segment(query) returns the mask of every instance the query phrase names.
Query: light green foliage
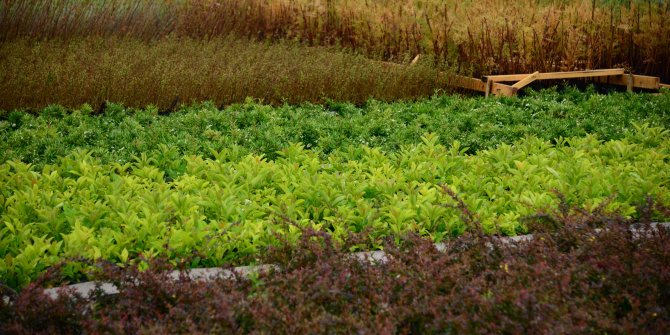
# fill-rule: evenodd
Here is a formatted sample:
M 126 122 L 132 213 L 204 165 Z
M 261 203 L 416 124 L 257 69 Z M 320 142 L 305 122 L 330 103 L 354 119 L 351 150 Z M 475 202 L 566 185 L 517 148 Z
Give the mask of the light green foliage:
M 241 155 L 236 147 L 213 152 L 214 160 L 191 154 L 173 162 L 184 165 L 184 173 L 171 179 L 158 166 L 159 156 L 140 155 L 129 164 L 101 163 L 88 152 L 78 151 L 38 170 L 24 163 L 9 160 L 0 166 L 0 276 L 13 287 L 23 286 L 49 266 L 61 260 L 78 257 L 122 263 L 137 262 L 140 257 L 166 256 L 172 259 L 188 258 L 195 250 L 202 255 L 192 266 L 215 266 L 256 255 L 280 236 L 296 241 L 300 230 L 286 222 L 329 231 L 338 240 L 350 232 L 367 231 L 370 237 L 368 248 L 378 246 L 382 238 L 412 231 L 439 240 L 459 235 L 467 229 L 453 200 L 442 191 L 441 185 L 447 185 L 458 193 L 482 223 L 485 232 L 512 235 L 527 231 L 519 219 L 559 205 L 554 189 L 563 193 L 571 204 L 591 209 L 614 195 L 606 209 L 635 217 L 636 206 L 650 196 L 665 205 L 670 205 L 670 141 L 664 129 L 639 126 L 637 131 L 619 140 L 603 142 L 592 135 L 557 140 L 556 144 L 530 136 L 511 145 L 506 144 L 471 155 L 456 141 L 446 148 L 435 134 L 424 134 L 419 145 L 405 145 L 392 154 L 366 146 L 351 146 L 324 157 L 300 144 L 291 144 L 282 149 L 274 161 L 258 155 Z M 66 274 L 76 279 L 84 269 L 72 265 Z

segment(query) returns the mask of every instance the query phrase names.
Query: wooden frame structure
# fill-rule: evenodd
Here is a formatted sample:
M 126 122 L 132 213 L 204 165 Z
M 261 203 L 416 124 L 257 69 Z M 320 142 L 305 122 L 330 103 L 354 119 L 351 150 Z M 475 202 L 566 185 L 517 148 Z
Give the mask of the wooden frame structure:
M 489 95 L 502 96 L 515 96 L 519 90 L 537 80 L 583 79 L 590 78 L 597 82 L 607 84 L 626 86 L 628 91 L 632 92 L 634 88 L 657 90 L 663 87 L 670 88 L 670 85 L 660 84 L 660 78 L 656 77 L 626 74 L 624 69 L 610 69 L 543 73 L 539 72 L 528 74 L 492 75 L 486 76 L 481 80 L 463 76 L 455 76 L 452 85 L 458 87 L 483 92 L 487 98 Z
M 638 88 L 652 90 L 658 90 L 662 88 L 670 89 L 670 85 L 660 83 L 660 78 L 656 77 L 630 74 L 626 74 L 624 69 L 620 68 L 606 69 L 559 72 L 550 72 L 542 73 L 538 71 L 530 74 L 491 75 L 485 76 L 481 79 L 458 75 L 448 75 L 449 85 L 451 86 L 484 93 L 485 97 L 492 95 L 499 96 L 513 96 L 517 94 L 519 90 L 537 80 L 583 79 L 590 79 L 594 82 L 613 85 L 626 86 L 628 91 L 632 92 L 634 88 Z M 395 67 L 413 66 L 417 63 L 421 55 L 419 54 L 407 65 L 389 62 L 381 62 L 385 65 Z

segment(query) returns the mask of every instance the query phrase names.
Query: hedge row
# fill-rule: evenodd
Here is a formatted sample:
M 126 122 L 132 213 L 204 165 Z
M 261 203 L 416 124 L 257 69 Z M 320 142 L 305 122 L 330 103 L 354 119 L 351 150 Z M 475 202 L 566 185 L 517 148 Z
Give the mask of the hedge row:
M 558 193 L 564 194 L 566 203 L 590 210 L 600 208 L 634 218 L 641 215 L 639 209 L 649 198 L 663 205 L 670 205 L 670 138 L 667 130 L 644 127 L 620 140 L 603 142 L 594 136 L 559 139 L 556 144 L 533 137 L 471 155 L 456 141 L 449 147 L 442 146 L 436 134 L 425 134 L 420 145 L 404 146 L 395 153 L 385 153 L 376 148 L 361 146 L 334 153 L 325 158 L 295 143 L 280 151 L 277 159 L 269 160 L 257 155 L 245 155 L 235 148 L 214 152 L 214 160 L 193 155 L 175 159 L 176 154 L 151 156 L 143 154 L 131 163 L 103 163 L 86 152 L 77 152 L 39 170 L 25 163 L 9 161 L 0 165 L 0 259 L 0 277 L 12 287 L 24 286 L 50 266 L 64 260 L 82 257 L 95 260 L 103 259 L 117 263 L 139 262 L 141 258 L 164 257 L 175 260 L 191 257 L 195 251 L 199 256 L 192 261 L 192 266 L 216 266 L 227 263 L 251 261 L 281 236 L 293 242 L 300 237 L 294 225 L 327 231 L 340 241 L 353 232 L 366 232 L 368 238 L 361 248 L 379 248 L 382 238 L 415 232 L 437 241 L 457 236 L 467 230 L 462 214 L 449 194 L 456 191 L 468 208 L 476 214 L 486 233 L 512 235 L 529 230 L 523 218 L 560 206 Z M 70 281 L 81 278 L 87 270 L 82 264 L 72 263 L 65 270 Z M 173 178 L 161 170 L 159 165 L 183 173 Z M 650 213 L 656 219 L 667 219 L 669 214 Z
M 116 162 L 123 164 L 144 153 L 154 157 L 174 152 L 175 157 L 194 154 L 213 159 L 213 152 L 234 146 L 244 153 L 262 154 L 269 159 L 278 158 L 277 152 L 292 143 L 302 142 L 306 148 L 325 154 L 363 144 L 390 152 L 398 151 L 403 145 L 421 143 L 421 136 L 428 131 L 439 135 L 441 144 L 448 145 L 457 140 L 471 153 L 532 135 L 547 140 L 595 133 L 603 140 L 619 139 L 635 129 L 634 124 L 647 123 L 652 126 L 666 127 L 670 122 L 670 93 L 659 96 L 619 94 L 603 95 L 569 89 L 563 92 L 545 91 L 521 98 L 492 99 L 439 96 L 415 102 L 383 103 L 371 100 L 363 106 L 341 103 L 272 107 L 251 102 L 231 106 L 221 110 L 209 103 L 179 108 L 173 114 L 162 116 L 157 108 L 134 110 L 110 103 L 101 111 L 98 106 L 84 106 L 74 112 L 55 105 L 42 110 L 35 116 L 19 111 L 0 113 L 0 161 L 19 160 L 41 167 L 58 162 L 59 158 L 79 149 L 87 149 L 104 163 Z M 165 171 L 175 178 L 179 171 Z M 104 114 L 89 117 L 99 111 Z

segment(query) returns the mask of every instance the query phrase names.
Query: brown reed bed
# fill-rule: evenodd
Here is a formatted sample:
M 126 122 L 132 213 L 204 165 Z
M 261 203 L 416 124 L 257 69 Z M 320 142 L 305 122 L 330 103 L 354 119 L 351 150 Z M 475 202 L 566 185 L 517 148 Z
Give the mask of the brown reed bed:
M 355 1 L 347 0 L 204 0 L 185 1 L 111 0 L 105 1 L 31 0 L 21 1 L 7 0 L 0 3 L 0 41 L 5 42 L 19 38 L 45 39 L 90 36 L 129 36 L 150 40 L 171 35 L 208 39 L 231 34 L 261 40 L 295 40 L 310 45 L 342 46 L 376 59 L 399 60 L 419 53 L 432 55 L 437 65 L 454 67 L 461 73 L 474 75 L 597 68 L 625 67 L 636 73 L 660 76 L 667 82 L 670 78 L 670 5 L 668 1 L 633 0 L 626 1 L 604 0 L 567 0 L 563 1 L 511 0 L 456 1 L 378 0 Z
M 271 104 L 314 102 L 319 103 L 328 99 L 361 103 L 372 97 L 381 100 L 411 99 L 433 95 L 435 88 L 446 87 L 441 75 L 429 62 L 420 63 L 408 68 L 372 61 L 362 56 L 322 47 L 305 47 L 289 42 L 268 44 L 233 38 L 217 38 L 206 41 L 189 38 L 168 37 L 148 43 L 135 38 L 112 37 L 108 38 L 90 37 L 64 41 L 54 40 L 39 42 L 19 40 L 0 44 L 0 109 L 40 108 L 53 103 L 75 108 L 87 102 L 96 108 L 104 101 L 112 101 L 135 107 L 141 107 L 152 104 L 164 109 L 173 104 L 210 100 L 218 105 L 242 102 L 249 97 Z

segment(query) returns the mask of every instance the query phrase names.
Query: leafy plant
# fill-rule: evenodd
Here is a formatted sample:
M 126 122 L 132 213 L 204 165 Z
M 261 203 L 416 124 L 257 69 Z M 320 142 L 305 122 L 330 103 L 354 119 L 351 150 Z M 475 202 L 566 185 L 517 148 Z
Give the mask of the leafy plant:
M 79 149 L 86 149 L 103 163 L 127 164 L 143 154 L 157 160 L 157 167 L 172 179 L 185 171 L 180 156 L 194 155 L 225 160 L 219 153 L 236 157 L 250 153 L 260 154 L 272 161 L 278 157 L 277 153 L 291 143 L 301 142 L 304 146 L 321 153 L 322 159 L 334 151 L 348 151 L 347 147 L 363 144 L 390 152 L 399 152 L 404 145 L 421 143 L 421 136 L 428 132 L 439 135 L 439 144 L 450 145 L 455 141 L 472 153 L 533 135 L 545 140 L 555 141 L 560 138 L 593 134 L 604 140 L 620 139 L 635 132 L 636 127 L 665 127 L 670 121 L 670 95 L 659 96 L 618 94 L 604 95 L 568 89 L 561 92 L 554 90 L 535 91 L 522 98 L 488 99 L 438 95 L 420 101 L 387 103 L 371 100 L 360 106 L 349 103 L 318 105 L 309 104 L 273 107 L 252 101 L 220 110 L 211 103 L 195 104 L 168 115 L 159 116 L 157 107 L 136 110 L 109 103 L 107 114 L 92 116 L 78 110 L 71 111 L 59 118 L 26 115 L 20 112 L 9 113 L 7 121 L 0 121 L 0 162 L 18 160 L 35 165 L 38 170 L 46 164 L 57 164 L 59 158 Z M 652 144 L 662 138 L 663 133 L 646 137 Z
M 505 144 L 469 155 L 458 141 L 445 148 L 435 134 L 422 135 L 422 144 L 404 146 L 396 152 L 386 153 L 377 148 L 355 145 L 323 157 L 299 144 L 291 144 L 280 151 L 274 161 L 260 155 L 240 155 L 237 148 L 222 149 L 213 160 L 195 155 L 179 157 L 170 147 L 162 147 L 163 153 L 155 156 L 140 154 L 131 164 L 102 163 L 89 152 L 79 151 L 62 158 L 57 165 L 46 165 L 40 170 L 15 160 L 0 164 L 0 182 L 3 186 L 0 222 L 0 275 L 12 287 L 23 287 L 50 266 L 62 260 L 80 258 L 132 264 L 149 255 L 177 261 L 199 254 L 191 266 L 217 266 L 222 264 L 249 261 L 277 242 L 277 235 L 293 241 L 299 239 L 299 231 L 286 225 L 286 219 L 300 227 L 328 231 L 336 241 L 343 241 L 352 233 L 367 232 L 368 240 L 361 248 L 378 247 L 384 238 L 415 232 L 437 241 L 460 236 L 468 227 L 445 185 L 460 196 L 461 202 L 476 214 L 484 233 L 514 235 L 529 231 L 522 219 L 543 210 L 558 208 L 561 200 L 554 191 L 564 194 L 566 204 L 591 210 L 602 207 L 605 213 L 617 213 L 632 218 L 642 215 L 637 207 L 651 198 L 664 207 L 670 204 L 668 187 L 670 144 L 667 137 L 655 138 L 663 130 L 645 126 L 619 140 L 603 141 L 593 135 L 560 139 L 556 144 L 530 136 L 511 144 Z M 653 219 L 667 219 L 667 212 L 652 211 L 644 215 Z M 172 175 L 164 171 L 180 171 Z

